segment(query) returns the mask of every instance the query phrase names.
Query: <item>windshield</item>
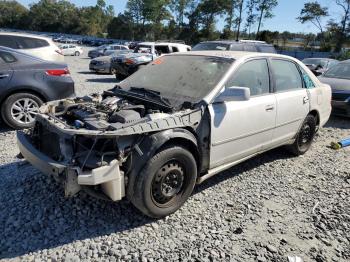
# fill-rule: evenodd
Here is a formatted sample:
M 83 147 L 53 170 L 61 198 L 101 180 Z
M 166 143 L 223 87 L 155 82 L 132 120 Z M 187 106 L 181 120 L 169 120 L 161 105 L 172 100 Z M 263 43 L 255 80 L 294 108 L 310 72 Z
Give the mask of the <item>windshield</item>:
M 120 87 L 125 90 L 129 90 L 133 87 L 149 89 L 160 93 L 161 96 L 168 99 L 171 104 L 175 107 L 182 105 L 185 101 L 193 103 L 198 102 L 202 99 L 212 90 L 232 64 L 234 60 L 230 58 L 224 58 L 205 56 L 183 55 L 177 55 L 175 56 L 163 56 L 154 61 L 149 65 L 136 72 L 121 83 Z
M 333 78 L 350 79 L 350 63 L 342 63 L 338 64 L 329 69 L 324 75 L 326 77 Z
M 229 44 L 223 43 L 208 42 L 206 43 L 200 43 L 193 47 L 192 50 L 193 51 L 213 50 L 220 50 L 222 51 L 229 50 L 230 46 Z
M 150 45 L 139 45 L 135 48 L 134 53 L 151 53 L 152 51 L 152 46 Z
M 317 65 L 322 65 L 320 66 L 325 67 L 327 64 L 327 60 L 321 59 L 305 59 L 302 61 L 304 64 L 308 64 L 308 65 L 312 64 Z

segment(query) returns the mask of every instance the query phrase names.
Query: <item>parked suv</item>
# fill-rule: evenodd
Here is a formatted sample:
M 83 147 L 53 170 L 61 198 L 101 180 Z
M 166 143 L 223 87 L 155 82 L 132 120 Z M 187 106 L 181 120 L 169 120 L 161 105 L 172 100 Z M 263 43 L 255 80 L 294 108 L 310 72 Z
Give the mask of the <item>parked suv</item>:
M 203 51 L 164 55 L 126 79 L 113 89 L 100 94 L 51 102 L 41 108 L 36 125 L 29 133 L 17 132 L 18 147 L 25 158 L 44 173 L 52 175 L 64 184 L 66 196 L 71 196 L 84 189 L 93 195 L 117 201 L 127 196 L 139 210 L 151 217 L 163 217 L 176 211 L 190 196 L 196 183 L 200 183 L 216 174 L 258 154 L 286 144 L 295 155 L 302 155 L 308 151 L 312 143 L 316 130 L 327 122 L 331 111 L 331 90 L 329 86 L 320 82 L 305 65 L 293 58 L 281 55 L 223 51 Z
M 258 52 L 267 53 L 277 53 L 273 45 L 267 43 L 263 41 L 243 40 L 236 41 L 228 40 L 219 40 L 217 41 L 208 41 L 202 42 L 193 47 L 192 51 L 216 50 L 220 50 L 235 51 Z
M 166 54 L 180 52 L 186 52 L 191 50 L 191 47 L 187 45 L 182 41 L 169 42 L 161 41 L 155 42 L 147 42 L 139 43 L 135 49 L 134 52 L 113 57 L 111 61 L 111 69 L 116 75 L 116 79 L 122 79 L 132 74 L 158 57 Z
M 16 49 L 20 51 L 40 58 L 44 60 L 56 62 L 64 62 L 64 57 L 61 51 L 54 43 L 51 39 L 44 37 L 35 35 L 18 33 L 0 32 L 0 46 L 8 47 L 9 48 Z
M 14 129 L 27 128 L 33 126 L 36 114 L 39 112 L 39 107 L 45 102 L 53 100 L 65 98 L 74 95 L 74 83 L 70 75 L 66 64 L 49 62 L 5 47 L 0 47 L 0 100 L 1 116 L 5 123 Z

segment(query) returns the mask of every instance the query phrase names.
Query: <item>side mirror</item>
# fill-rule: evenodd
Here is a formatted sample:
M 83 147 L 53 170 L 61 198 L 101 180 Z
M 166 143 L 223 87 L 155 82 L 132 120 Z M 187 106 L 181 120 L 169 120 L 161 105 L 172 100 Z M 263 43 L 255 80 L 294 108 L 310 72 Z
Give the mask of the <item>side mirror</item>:
M 250 98 L 250 89 L 246 87 L 225 87 L 225 89 L 215 98 L 215 102 L 220 102 L 239 101 L 248 101 Z

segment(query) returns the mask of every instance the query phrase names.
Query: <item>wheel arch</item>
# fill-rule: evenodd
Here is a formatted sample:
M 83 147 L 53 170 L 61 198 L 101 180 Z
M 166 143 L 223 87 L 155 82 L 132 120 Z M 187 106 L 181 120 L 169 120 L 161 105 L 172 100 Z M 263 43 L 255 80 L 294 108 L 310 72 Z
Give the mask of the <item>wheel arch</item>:
M 44 103 L 48 101 L 48 99 L 45 95 L 40 92 L 29 87 L 22 87 L 18 88 L 10 90 L 0 98 L 0 108 L 5 100 L 12 95 L 20 93 L 27 93 L 38 96 Z
M 320 123 L 320 116 L 319 112 L 315 109 L 314 109 L 310 111 L 308 115 L 311 115 L 315 117 L 316 122 L 316 126 L 319 127 Z
M 132 163 L 137 163 L 137 165 L 133 164 L 132 170 L 128 173 L 127 194 L 128 198 L 131 199 L 133 195 L 134 190 L 134 186 L 136 178 L 149 159 L 159 152 L 164 148 L 170 145 L 178 145 L 182 146 L 190 151 L 193 155 L 196 161 L 198 170 L 201 163 L 200 158 L 200 153 L 198 149 L 198 145 L 196 136 L 193 133 L 186 129 L 178 128 L 174 129 L 167 130 L 153 134 L 144 138 L 140 144 L 136 145 L 135 149 L 132 153 L 131 157 L 132 159 Z

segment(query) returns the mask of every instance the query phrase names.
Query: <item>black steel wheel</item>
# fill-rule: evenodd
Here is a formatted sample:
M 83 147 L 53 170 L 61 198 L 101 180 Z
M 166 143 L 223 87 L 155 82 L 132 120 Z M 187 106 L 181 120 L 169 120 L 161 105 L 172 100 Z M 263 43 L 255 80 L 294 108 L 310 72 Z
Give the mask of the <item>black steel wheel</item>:
M 197 173 L 197 167 L 196 162 L 192 154 L 185 148 L 178 146 L 170 146 L 165 148 L 151 158 L 148 162 L 143 170 L 137 177 L 135 183 L 134 193 L 131 199 L 132 203 L 141 211 L 148 216 L 157 218 L 166 216 L 174 212 L 179 209 L 192 193 L 196 181 Z
M 292 153 L 298 156 L 298 155 L 302 155 L 306 153 L 308 151 L 312 144 L 316 131 L 316 120 L 314 116 L 310 115 L 308 115 L 304 121 L 298 133 L 294 143 L 290 146 L 290 149 Z

